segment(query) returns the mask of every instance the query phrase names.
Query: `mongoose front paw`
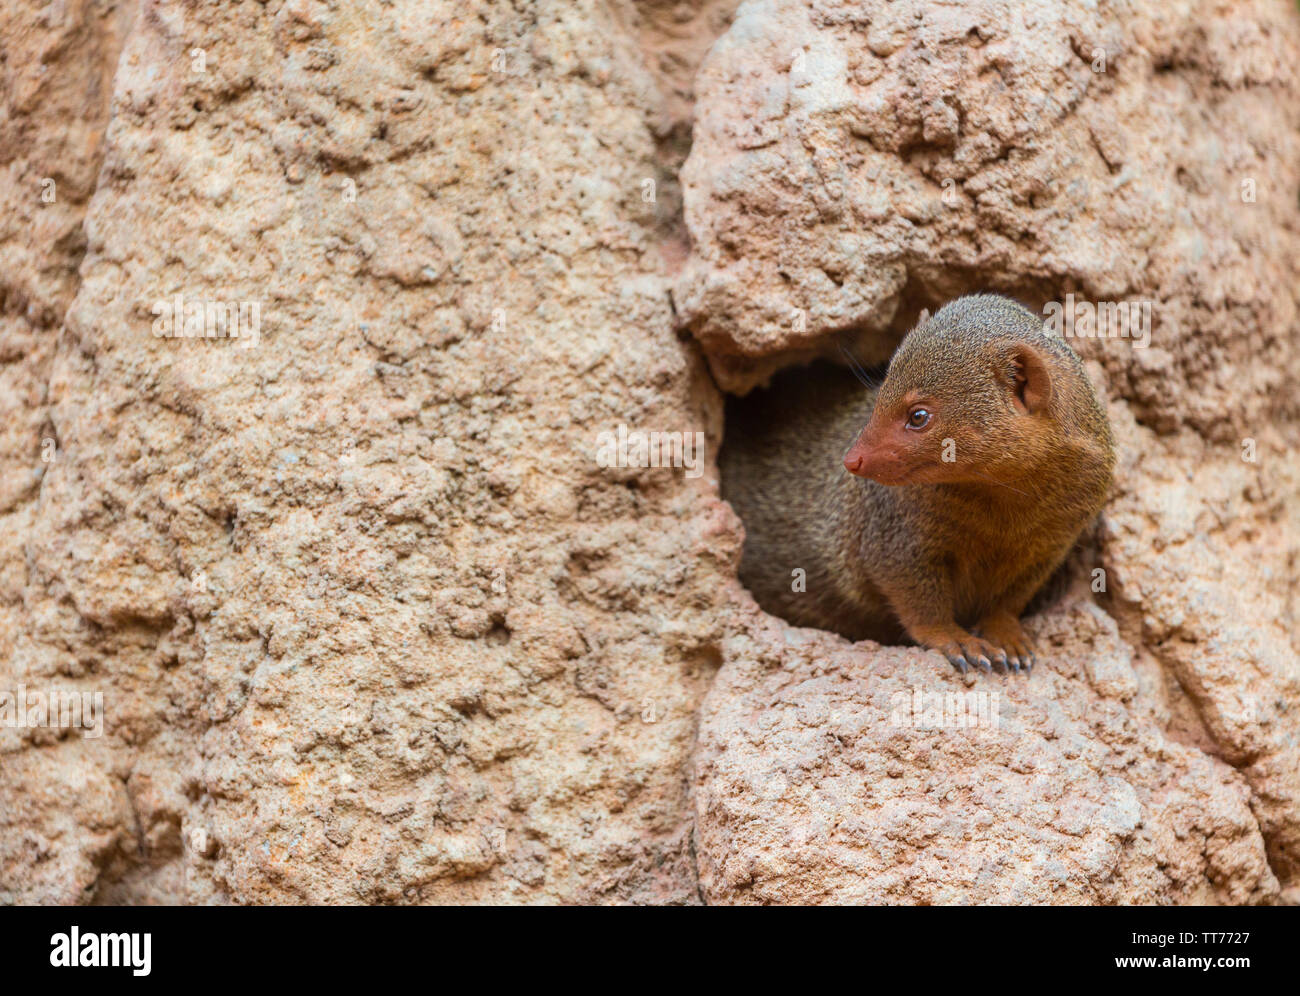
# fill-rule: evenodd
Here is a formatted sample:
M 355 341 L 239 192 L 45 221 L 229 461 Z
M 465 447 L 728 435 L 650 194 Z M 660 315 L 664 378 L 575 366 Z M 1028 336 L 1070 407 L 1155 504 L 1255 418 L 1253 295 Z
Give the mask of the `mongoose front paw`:
M 1036 662 L 1036 654 L 1033 642 L 1022 628 L 1018 619 L 1009 612 L 1001 611 L 991 613 L 982 620 L 976 628 L 987 640 L 1003 649 L 1008 670 L 1018 672 L 1023 667 L 1027 674 Z
M 940 636 L 922 641 L 927 648 L 942 653 L 958 671 L 966 675 L 969 666 L 977 666 L 990 674 L 994 663 L 1007 667 L 1007 657 L 1000 648 L 955 626 L 952 630 Z

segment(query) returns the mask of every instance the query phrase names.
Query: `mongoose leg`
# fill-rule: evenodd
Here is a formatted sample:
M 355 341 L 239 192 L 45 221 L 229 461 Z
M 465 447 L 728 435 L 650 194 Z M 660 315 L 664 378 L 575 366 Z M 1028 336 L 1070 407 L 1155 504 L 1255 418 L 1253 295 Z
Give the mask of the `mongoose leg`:
M 995 610 L 984 617 L 975 628 L 988 641 L 1001 647 L 1004 651 L 1009 671 L 1019 671 L 1022 666 L 1027 674 L 1036 662 L 1036 654 L 1033 642 L 1025 632 L 1016 616 L 1007 610 Z
M 908 633 L 922 646 L 940 653 L 960 672 L 965 674 L 969 666 L 977 666 L 991 674 L 993 663 L 998 664 L 1009 670 L 1008 658 L 1001 648 L 968 632 L 954 622 L 944 624 L 908 626 Z
M 900 575 L 892 579 L 894 584 L 885 590 L 885 595 L 908 635 L 920 645 L 943 654 L 958 671 L 965 674 L 969 666 L 977 666 L 990 674 L 994 663 L 1008 668 L 1006 656 L 1001 649 L 969 632 L 955 622 L 952 584 L 947 568 L 937 562 L 909 577 Z

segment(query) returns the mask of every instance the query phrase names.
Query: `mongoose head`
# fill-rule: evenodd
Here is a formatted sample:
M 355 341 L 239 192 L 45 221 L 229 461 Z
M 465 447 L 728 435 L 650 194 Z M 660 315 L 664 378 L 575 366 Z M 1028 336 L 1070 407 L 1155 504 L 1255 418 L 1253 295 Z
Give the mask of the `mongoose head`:
M 1041 467 L 1061 451 L 1061 441 L 1070 428 L 1061 423 L 1075 412 L 1081 388 L 1095 411 L 1097 405 L 1077 357 L 1062 340 L 1049 334 L 1038 317 L 1014 300 L 981 293 L 956 299 L 919 325 L 903 339 L 891 361 L 868 422 L 843 459 L 847 470 L 885 485 L 975 483 L 1010 483 Z

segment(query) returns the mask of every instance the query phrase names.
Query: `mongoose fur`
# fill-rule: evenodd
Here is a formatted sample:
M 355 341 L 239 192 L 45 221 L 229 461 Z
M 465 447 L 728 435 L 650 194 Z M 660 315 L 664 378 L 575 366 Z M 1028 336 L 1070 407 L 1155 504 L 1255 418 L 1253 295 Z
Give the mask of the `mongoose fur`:
M 1019 671 L 1036 663 L 1035 649 L 1018 621 L 1025 607 L 1103 506 L 1115 462 L 1108 420 L 1075 353 L 1028 309 L 1008 298 L 981 293 L 956 299 L 919 324 L 899 345 L 878 390 L 863 387 L 847 371 L 819 377 L 804 369 L 782 375 L 779 386 L 738 400 L 721 455 L 723 491 L 746 525 L 740 577 L 764 608 L 796 624 L 831 629 L 850 638 L 896 643 L 907 637 L 942 654 L 963 673 L 970 665 Z M 791 582 L 803 568 L 806 591 Z

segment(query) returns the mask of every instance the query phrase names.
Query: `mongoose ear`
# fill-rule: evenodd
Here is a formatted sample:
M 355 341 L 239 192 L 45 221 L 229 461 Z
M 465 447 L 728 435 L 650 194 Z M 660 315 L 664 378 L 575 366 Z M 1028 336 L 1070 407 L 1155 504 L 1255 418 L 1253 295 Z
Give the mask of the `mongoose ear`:
M 1017 346 L 1011 358 L 1012 392 L 1017 406 L 1031 415 L 1043 410 L 1050 404 L 1052 393 L 1052 380 L 1050 371 L 1044 358 L 1039 351 L 1026 343 Z

